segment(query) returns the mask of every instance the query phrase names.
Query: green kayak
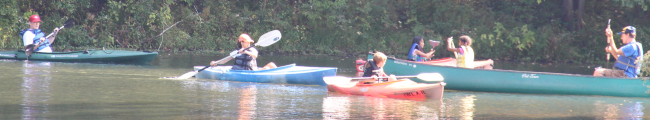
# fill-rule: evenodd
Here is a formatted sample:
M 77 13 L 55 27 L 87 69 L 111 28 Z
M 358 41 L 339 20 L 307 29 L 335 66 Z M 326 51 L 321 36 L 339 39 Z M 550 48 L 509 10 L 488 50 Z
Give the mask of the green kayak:
M 37 52 L 32 53 L 30 58 L 26 55 L 24 50 L 19 50 L 15 51 L 8 51 L 0 52 L 0 59 L 26 60 L 42 61 L 63 62 L 80 62 L 103 63 L 125 63 L 140 64 L 144 64 L 148 63 L 157 57 L 158 53 L 156 52 L 129 51 L 117 50 L 87 50 L 83 51 L 61 52 L 53 52 L 49 53 Z

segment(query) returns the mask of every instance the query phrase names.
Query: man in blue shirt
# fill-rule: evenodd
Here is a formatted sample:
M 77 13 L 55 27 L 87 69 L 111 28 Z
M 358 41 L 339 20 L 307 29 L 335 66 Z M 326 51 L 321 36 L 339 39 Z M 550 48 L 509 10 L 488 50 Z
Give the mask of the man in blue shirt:
M 616 60 L 614 67 L 616 69 L 605 69 L 599 68 L 594 71 L 594 76 L 624 77 L 632 78 L 636 78 L 640 71 L 641 62 L 638 62 L 643 60 L 643 50 L 642 45 L 635 40 L 636 35 L 636 31 L 635 27 L 631 26 L 625 26 L 622 31 L 618 33 L 621 37 L 622 42 L 627 44 L 616 50 L 616 46 L 614 42 L 611 29 L 608 27 L 606 30 L 607 39 L 609 44 L 605 49 L 605 51 L 612 54 Z

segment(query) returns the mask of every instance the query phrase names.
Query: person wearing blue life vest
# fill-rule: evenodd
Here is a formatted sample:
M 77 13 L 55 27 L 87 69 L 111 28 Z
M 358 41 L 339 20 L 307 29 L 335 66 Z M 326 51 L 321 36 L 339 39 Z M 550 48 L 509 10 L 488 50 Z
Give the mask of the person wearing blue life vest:
M 636 28 L 632 26 L 628 26 L 624 27 L 622 31 L 617 34 L 622 36 L 620 38 L 625 45 L 618 49 L 617 50 L 614 42 L 612 30 L 608 26 L 605 31 L 609 45 L 605 48 L 606 52 L 611 53 L 614 57 L 616 59 L 616 63 L 614 65 L 614 69 L 610 69 L 598 68 L 594 71 L 594 76 L 622 77 L 632 78 L 636 78 L 640 71 L 641 62 L 639 61 L 643 61 L 643 50 L 642 45 L 635 40 L 636 36 Z
M 52 52 L 51 44 L 55 41 L 55 38 L 59 30 L 59 28 L 55 28 L 53 31 L 55 34 L 51 37 L 48 39 L 45 38 L 45 35 L 39 27 L 40 27 L 41 21 L 40 17 L 37 15 L 33 15 L 29 17 L 29 29 L 22 30 L 20 33 L 25 47 L 26 47 L 31 44 L 35 44 L 34 51 L 39 52 Z
M 424 41 L 422 37 L 420 36 L 415 36 L 413 40 L 410 48 L 408 54 L 408 60 L 416 61 L 420 61 L 420 62 L 429 60 L 430 58 L 434 56 L 434 53 L 435 51 L 432 47 L 428 53 L 424 53 Z

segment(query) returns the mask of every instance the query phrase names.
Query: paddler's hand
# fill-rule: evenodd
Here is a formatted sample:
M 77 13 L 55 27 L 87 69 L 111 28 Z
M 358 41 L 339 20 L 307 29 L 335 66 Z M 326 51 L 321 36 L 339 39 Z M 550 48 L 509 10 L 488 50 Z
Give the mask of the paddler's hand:
M 394 81 L 397 80 L 395 75 L 393 74 L 390 75 L 388 80 L 390 81 Z
M 46 40 L 45 37 L 41 37 L 40 40 L 42 41 Z
M 453 37 L 449 37 L 447 40 L 448 45 L 449 44 L 453 42 Z
M 609 47 L 610 48 L 608 45 L 605 49 L 608 54 L 610 51 Z
M 246 48 L 243 48 L 239 50 L 238 51 L 239 54 L 244 54 L 246 52 L 245 49 Z
M 612 42 L 614 41 L 610 41 L 609 37 L 610 38 L 612 39 L 610 40 L 613 40 L 613 33 L 611 29 L 609 28 L 608 28 L 605 30 L 606 34 L 606 35 L 608 39 L 608 43 Z
M 378 77 L 376 75 L 372 75 L 371 78 L 374 80 L 378 80 Z
M 54 34 L 59 33 L 57 32 L 61 29 L 58 28 L 56 28 L 52 31 L 56 33 Z
M 211 61 L 210 65 L 212 66 L 216 66 L 217 65 L 217 61 Z

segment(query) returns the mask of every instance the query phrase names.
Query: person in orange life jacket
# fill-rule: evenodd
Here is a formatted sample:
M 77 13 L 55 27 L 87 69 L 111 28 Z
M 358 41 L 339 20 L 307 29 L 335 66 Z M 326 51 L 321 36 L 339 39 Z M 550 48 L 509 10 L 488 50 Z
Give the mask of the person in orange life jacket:
M 408 54 L 408 60 L 417 61 L 426 61 L 432 57 L 434 56 L 435 49 L 431 48 L 429 53 L 424 53 L 423 49 L 424 45 L 424 41 L 422 37 L 420 36 L 416 36 L 413 40 L 410 48 Z
M 247 50 L 243 50 L 251 46 L 251 44 L 255 41 L 253 40 L 252 40 L 248 34 L 244 33 L 239 36 L 238 43 L 238 50 L 233 51 L 231 54 L 241 54 L 234 57 L 235 61 L 235 62 L 231 69 L 238 70 L 262 70 L 276 68 L 277 66 L 272 62 L 268 63 L 268 64 L 261 68 L 258 68 L 257 65 L 256 59 L 258 56 L 258 52 L 255 48 L 255 47 L 250 48 Z M 217 63 L 217 61 L 212 61 L 210 65 L 215 66 Z
M 594 72 L 594 76 L 624 77 L 632 78 L 636 78 L 640 72 L 640 68 L 641 64 L 639 61 L 643 61 L 643 50 L 642 45 L 635 40 L 636 35 L 636 31 L 635 27 L 631 26 L 625 26 L 622 31 L 618 33 L 621 37 L 622 42 L 626 44 L 617 50 L 615 45 L 613 37 L 613 33 L 609 27 L 605 30 L 608 42 L 609 42 L 608 46 L 604 49 L 609 53 L 617 60 L 613 67 L 617 69 L 611 69 L 597 68 Z
M 55 33 L 53 36 L 46 40 L 45 35 L 42 31 L 43 30 L 39 29 L 41 21 L 40 17 L 37 15 L 31 15 L 29 19 L 29 29 L 28 29 L 21 31 L 22 39 L 25 47 L 26 47 L 31 44 L 36 44 L 34 51 L 39 52 L 52 52 L 51 44 L 55 41 L 55 38 L 60 28 L 56 28 L 52 31 Z M 39 44 L 42 40 L 43 42 Z
M 388 76 L 384 73 L 383 68 L 384 64 L 385 65 L 387 58 L 388 57 L 384 54 L 380 52 L 376 52 L 373 56 L 373 59 L 366 62 L 364 73 L 362 76 L 363 77 L 371 77 L 373 78 L 369 80 L 365 80 L 358 82 L 361 84 L 370 84 L 374 83 L 380 80 L 377 78 L 381 77 L 385 77 Z M 388 79 L 381 79 L 384 81 L 392 81 L 396 80 L 396 79 L 395 75 L 390 75 Z
M 474 52 L 471 46 L 472 40 L 469 36 L 465 35 L 464 35 L 459 38 L 459 48 L 454 48 L 452 47 L 453 43 L 453 37 L 448 38 L 447 41 L 448 50 L 454 52 L 458 52 L 459 54 L 456 59 L 457 61 L 457 67 L 461 67 L 473 69 L 474 68 L 492 69 L 493 60 L 489 59 L 484 61 L 474 61 Z

